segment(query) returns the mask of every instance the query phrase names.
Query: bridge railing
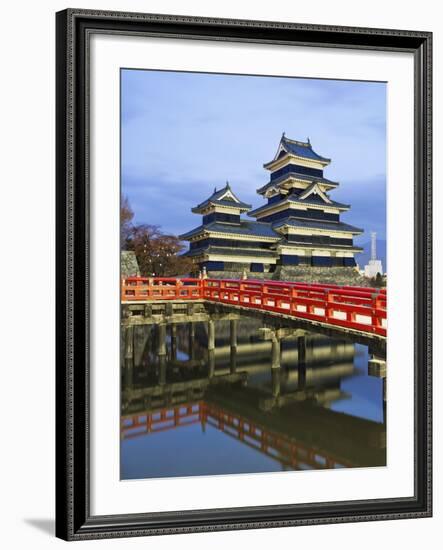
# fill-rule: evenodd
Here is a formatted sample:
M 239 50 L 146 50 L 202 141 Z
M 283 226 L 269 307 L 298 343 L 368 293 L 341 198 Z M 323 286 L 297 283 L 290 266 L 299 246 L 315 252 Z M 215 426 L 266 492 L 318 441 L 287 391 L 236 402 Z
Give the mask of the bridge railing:
M 121 289 L 121 301 L 136 301 L 159 300 L 177 299 L 182 300 L 191 299 L 193 300 L 202 298 L 202 280 L 191 278 L 176 279 L 178 278 L 161 278 L 129 277 L 122 280 Z
M 341 286 L 330 284 L 310 284 L 294 282 L 254 280 L 152 278 L 130 277 L 122 280 L 122 301 L 142 301 L 180 299 L 178 300 L 198 299 L 284 314 L 319 322 L 386 336 L 387 328 L 386 305 L 386 290 L 373 288 Z
M 297 317 L 362 331 L 375 333 L 382 336 L 386 336 L 386 293 L 370 288 L 339 287 L 335 285 L 315 285 L 299 283 L 266 281 L 239 281 L 212 279 L 205 279 L 203 286 L 203 296 L 206 300 L 296 316 Z

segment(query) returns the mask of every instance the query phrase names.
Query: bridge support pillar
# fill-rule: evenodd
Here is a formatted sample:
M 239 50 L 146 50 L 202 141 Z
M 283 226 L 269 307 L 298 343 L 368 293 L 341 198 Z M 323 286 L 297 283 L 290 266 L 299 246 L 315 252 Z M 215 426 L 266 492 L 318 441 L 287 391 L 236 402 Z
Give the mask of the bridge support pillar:
M 230 370 L 231 374 L 234 374 L 236 372 L 237 368 L 237 347 L 235 346 L 236 347 L 231 346 L 230 351 Z
M 386 363 L 386 359 L 374 353 L 372 353 L 370 358 L 368 362 L 368 375 L 382 379 L 383 405 L 383 420 L 385 423 L 386 415 L 386 384 L 387 386 L 386 378 L 387 372 Z
M 298 373 L 298 389 L 303 390 L 306 386 L 306 336 L 298 336 L 297 339 L 298 361 L 298 367 L 297 365 Z
M 159 358 L 159 385 L 165 385 L 166 383 L 166 355 L 160 355 Z
M 215 348 L 215 325 L 214 321 L 210 320 L 208 322 L 208 350 L 214 350 Z
M 281 362 L 281 342 L 274 334 L 271 340 L 272 344 L 272 351 L 271 368 L 273 369 L 280 368 Z
M 230 343 L 231 347 L 237 347 L 237 334 L 238 320 L 234 319 L 230 321 Z
M 189 359 L 194 359 L 195 354 L 194 350 L 195 334 L 195 324 L 191 322 L 188 323 L 189 338 L 188 345 L 188 349 Z
M 131 326 L 126 327 L 125 334 L 125 350 L 124 373 L 124 383 L 127 389 L 132 388 L 133 382 L 134 351 L 134 327 L 130 325 Z
M 158 323 L 157 344 L 157 353 L 159 357 L 159 384 L 163 386 L 166 382 L 166 323 Z
M 149 345 L 150 333 L 149 326 L 145 325 L 135 325 L 133 328 L 133 359 L 135 368 L 139 367 L 142 362 L 146 347 Z
M 174 361 L 175 360 L 177 356 L 177 328 L 176 324 L 171 324 L 170 326 L 171 346 L 171 357 Z
M 215 352 L 213 348 L 212 350 L 208 350 L 208 373 L 209 379 L 213 377 L 215 373 Z
M 160 323 L 156 326 L 158 327 L 157 340 L 157 354 L 160 356 L 165 356 L 166 354 L 166 323 Z
M 273 369 L 272 370 L 272 394 L 274 398 L 275 398 L 279 397 L 281 388 L 281 369 L 277 369 L 275 368 Z
M 230 321 L 230 372 L 235 374 L 237 365 L 237 333 L 238 321 L 235 319 Z
M 264 340 L 271 341 L 271 369 L 279 368 L 281 364 L 281 339 L 285 337 L 285 334 L 279 329 L 272 329 L 267 327 L 260 329 L 261 337 Z

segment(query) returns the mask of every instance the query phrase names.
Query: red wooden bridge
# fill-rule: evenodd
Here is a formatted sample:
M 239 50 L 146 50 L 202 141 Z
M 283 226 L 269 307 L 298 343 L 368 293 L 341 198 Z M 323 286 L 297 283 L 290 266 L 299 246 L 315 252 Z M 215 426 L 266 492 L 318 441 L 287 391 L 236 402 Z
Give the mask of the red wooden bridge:
M 156 278 L 130 277 L 122 280 L 121 299 L 123 303 L 138 302 L 149 302 L 162 300 L 201 300 L 229 305 L 238 308 L 264 311 L 274 314 L 283 315 L 374 335 L 386 337 L 387 328 L 386 307 L 387 296 L 385 289 L 327 284 L 310 284 L 295 282 L 247 280 L 176 278 Z

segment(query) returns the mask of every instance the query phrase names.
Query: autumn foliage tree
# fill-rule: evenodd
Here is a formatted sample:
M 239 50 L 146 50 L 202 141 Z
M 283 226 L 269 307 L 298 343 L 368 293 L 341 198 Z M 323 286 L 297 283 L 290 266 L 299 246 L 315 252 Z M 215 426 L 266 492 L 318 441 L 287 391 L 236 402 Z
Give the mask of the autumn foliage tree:
M 123 249 L 134 251 L 139 265 L 140 271 L 142 276 L 158 276 L 163 277 L 189 274 L 193 268 L 192 260 L 180 255 L 186 249 L 176 236 L 164 234 L 158 226 L 146 224 L 133 224 L 132 221 L 134 215 L 127 199 L 122 201 L 121 218 L 121 238 Z

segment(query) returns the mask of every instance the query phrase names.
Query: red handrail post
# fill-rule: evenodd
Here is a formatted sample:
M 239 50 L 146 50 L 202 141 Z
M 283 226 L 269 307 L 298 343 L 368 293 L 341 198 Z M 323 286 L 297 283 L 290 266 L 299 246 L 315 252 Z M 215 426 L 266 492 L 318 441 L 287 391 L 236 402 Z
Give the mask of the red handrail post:
M 201 299 L 205 297 L 205 289 L 206 289 L 208 284 L 208 280 L 206 279 L 198 279 L 197 282 L 198 287 L 199 291 L 199 296 Z
M 298 299 L 297 301 L 298 295 L 298 290 L 296 287 L 292 287 L 290 291 L 290 312 L 293 313 L 297 311 L 297 305 Z
M 334 296 L 330 290 L 326 290 L 325 293 L 326 296 L 325 301 L 325 318 L 327 322 L 334 316 L 330 314 L 333 313 L 333 308 Z
M 263 284 L 262 287 L 262 305 L 267 306 L 268 304 L 268 286 L 267 284 Z

